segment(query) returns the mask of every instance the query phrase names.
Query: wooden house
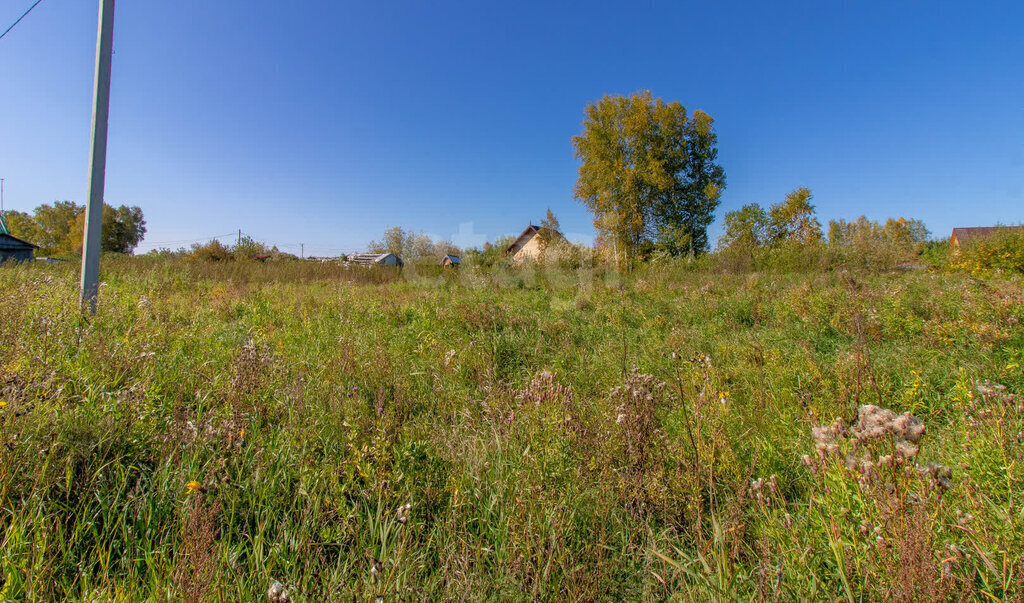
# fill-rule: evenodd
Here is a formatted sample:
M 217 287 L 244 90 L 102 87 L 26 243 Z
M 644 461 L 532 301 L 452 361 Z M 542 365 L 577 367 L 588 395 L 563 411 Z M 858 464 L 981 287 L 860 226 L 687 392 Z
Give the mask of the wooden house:
M 512 264 L 520 264 L 526 261 L 537 261 L 546 244 L 562 237 L 561 233 L 544 227 L 540 227 L 530 224 L 523 232 L 505 251 L 504 254 Z
M 450 254 L 444 256 L 441 261 L 442 267 L 457 267 L 461 265 L 461 260 L 458 256 L 450 255 Z
M 950 238 L 950 249 L 954 255 L 959 255 L 962 246 L 971 244 L 988 237 L 1001 233 L 1015 232 L 1024 234 L 1024 226 L 995 226 L 991 227 L 976 227 L 954 228 Z
M 16 262 L 33 261 L 34 251 L 39 247 L 33 244 L 15 237 L 11 235 L 0 215 L 0 263 L 10 260 Z

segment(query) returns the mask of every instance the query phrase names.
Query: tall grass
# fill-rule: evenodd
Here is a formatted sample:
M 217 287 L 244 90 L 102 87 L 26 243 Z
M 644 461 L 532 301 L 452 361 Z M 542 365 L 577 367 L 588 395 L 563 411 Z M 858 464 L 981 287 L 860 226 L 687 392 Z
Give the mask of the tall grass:
M 954 273 L 722 275 L 671 264 L 646 268 L 624 278 L 598 269 L 573 272 L 460 270 L 418 275 L 303 263 L 219 264 L 126 259 L 105 263 L 99 314 L 85 318 L 77 312 L 73 266 L 0 267 L 0 600 L 244 599 L 284 599 L 478 600 L 825 599 L 863 600 L 1022 599 L 1024 592 L 1021 444 L 1024 427 L 1024 289 L 1019 278 L 977 278 Z M 915 416 L 925 428 L 913 454 L 889 431 L 873 439 L 855 435 L 867 405 Z

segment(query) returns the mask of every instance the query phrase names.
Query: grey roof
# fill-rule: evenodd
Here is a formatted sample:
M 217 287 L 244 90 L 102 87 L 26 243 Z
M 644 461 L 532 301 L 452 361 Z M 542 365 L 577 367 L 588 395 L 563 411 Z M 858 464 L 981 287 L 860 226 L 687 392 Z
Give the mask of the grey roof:
M 0 250 L 5 251 L 20 251 L 37 249 L 38 246 L 23 240 L 17 238 L 7 233 L 0 233 Z
M 395 258 L 396 262 L 400 265 L 402 264 L 402 260 L 397 256 L 391 253 L 358 253 L 348 256 L 348 261 L 355 264 L 362 265 L 369 265 L 381 263 L 384 263 L 389 256 Z

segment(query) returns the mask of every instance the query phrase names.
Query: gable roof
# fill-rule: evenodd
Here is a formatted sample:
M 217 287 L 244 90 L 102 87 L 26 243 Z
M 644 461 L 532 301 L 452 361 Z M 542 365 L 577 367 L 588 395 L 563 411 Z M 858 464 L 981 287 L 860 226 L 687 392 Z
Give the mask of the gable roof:
M 1008 232 L 1024 230 L 1024 226 L 992 226 L 990 227 L 962 227 L 953 229 L 951 237 L 956 239 L 959 242 L 965 242 L 974 239 L 984 238 L 1000 232 Z
M 38 249 L 38 246 L 13 236 L 10 232 L 3 219 L 2 213 L 0 213 L 0 248 L 8 251 L 13 250 L 17 250 Z
M 449 254 L 442 257 L 442 264 L 446 260 L 453 264 L 461 264 L 461 259 L 457 256 Z
M 38 249 L 38 246 L 31 243 L 15 237 L 5 232 L 0 233 L 0 250 L 5 251 L 20 251 L 34 249 Z
M 549 241 L 559 238 L 564 238 L 560 232 L 541 226 L 537 226 L 530 224 L 517 239 L 510 244 L 504 252 L 504 255 L 514 254 L 520 248 L 526 245 L 528 241 L 538 234 L 549 236 Z
M 504 256 L 513 252 L 513 250 L 523 246 L 534 236 L 539 233 L 540 227 L 530 224 L 517 239 L 508 246 L 504 252 Z
M 359 253 L 348 256 L 348 260 L 349 262 L 361 265 L 369 265 L 383 262 L 390 256 L 395 258 L 398 265 L 402 265 L 402 260 L 397 256 L 389 252 L 384 253 Z

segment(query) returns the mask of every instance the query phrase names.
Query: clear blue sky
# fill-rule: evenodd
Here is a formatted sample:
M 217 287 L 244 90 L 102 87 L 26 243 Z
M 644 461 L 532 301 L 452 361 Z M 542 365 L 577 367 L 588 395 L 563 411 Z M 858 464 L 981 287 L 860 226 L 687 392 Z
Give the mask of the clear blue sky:
M 490 239 L 520 231 L 550 206 L 572 238 L 589 239 L 593 233 L 589 214 L 571 198 L 577 170 L 569 138 L 580 131 L 584 105 L 606 94 L 646 90 L 714 116 L 728 185 L 711 236 L 718 237 L 724 212 L 751 202 L 772 203 L 800 185 L 813 189 L 820 219 L 902 216 L 921 218 L 935 234 L 945 236 L 953 226 L 1024 222 L 1024 4 L 1017 2 L 683 2 L 660 0 L 614 2 L 373 2 L 230 0 L 215 2 L 121 1 L 117 7 L 106 201 L 141 205 L 150 230 L 141 252 L 165 242 L 170 248 L 238 229 L 289 250 L 321 255 L 359 249 L 393 223 L 446 238 L 468 227 Z M 53 200 L 86 201 L 97 2 L 90 0 L 45 0 L 0 43 L 0 177 L 6 178 L 6 207 L 23 211 Z M 0 27 L 6 28 L 32 0 L 0 0 Z

